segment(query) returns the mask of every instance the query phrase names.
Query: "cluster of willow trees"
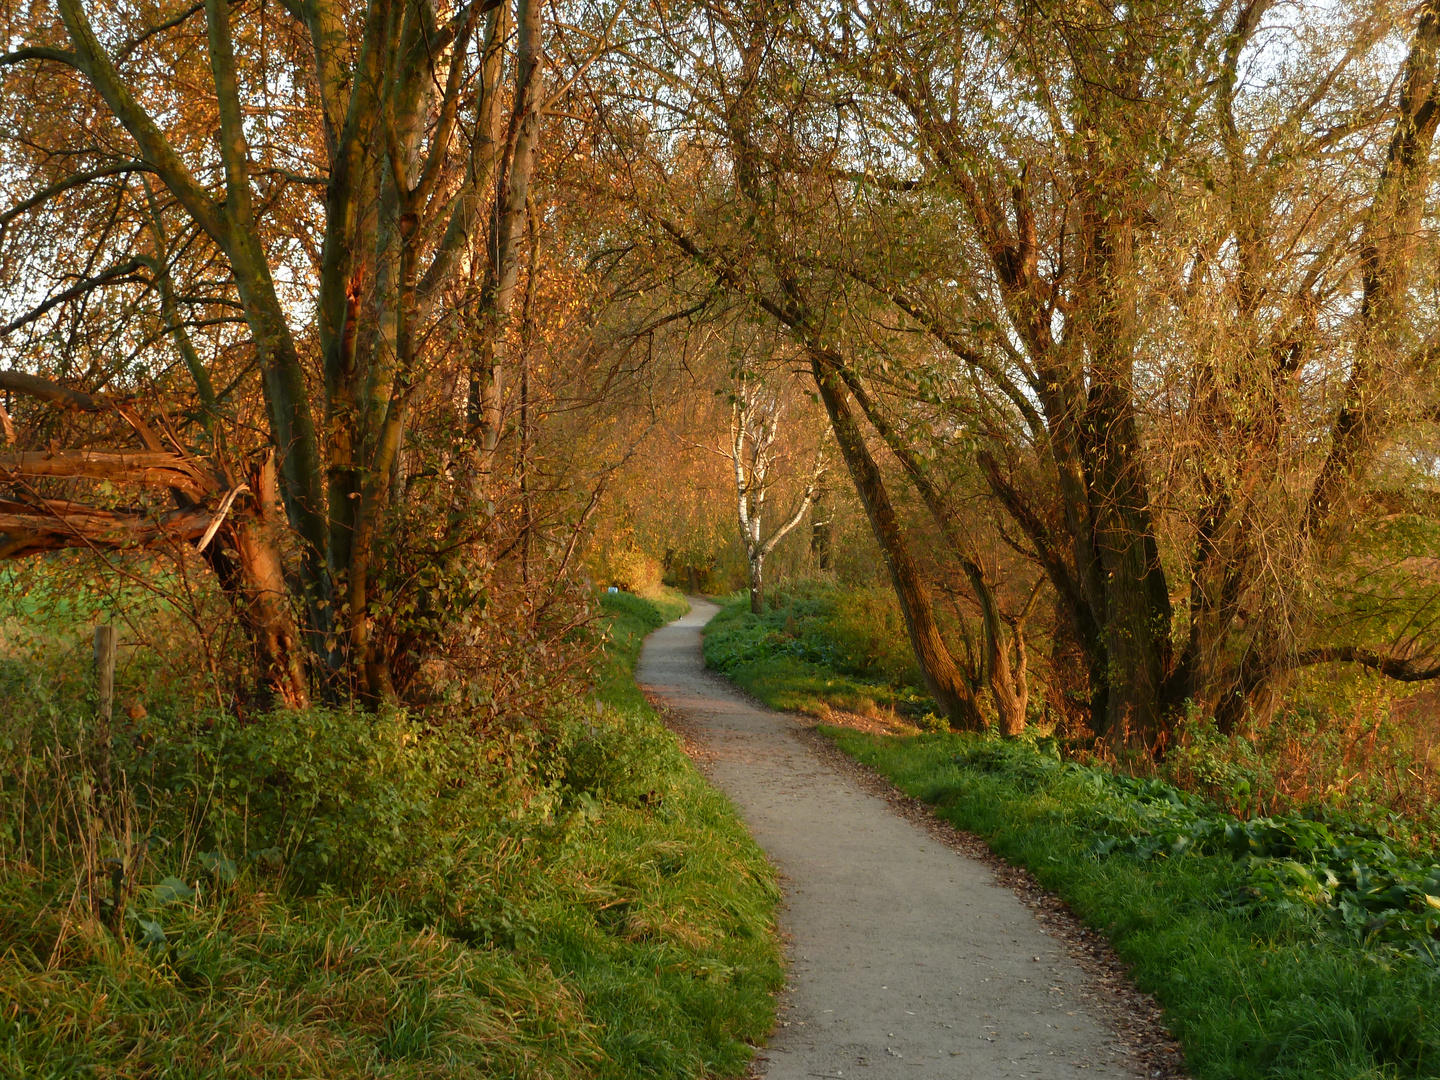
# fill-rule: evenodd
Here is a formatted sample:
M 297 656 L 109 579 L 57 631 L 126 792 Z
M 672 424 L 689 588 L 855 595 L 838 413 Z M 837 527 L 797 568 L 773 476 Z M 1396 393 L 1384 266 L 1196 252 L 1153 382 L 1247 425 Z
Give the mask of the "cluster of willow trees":
M 1034 625 L 1044 620 L 1046 700 L 1079 716 L 1114 748 L 1160 748 L 1187 706 L 1229 724 L 1272 703 L 1301 666 L 1358 663 L 1396 680 L 1435 678 L 1435 334 L 1432 145 L 1440 116 L 1437 5 L 1154 0 L 1142 3 L 699 0 L 539 4 L 538 0 L 285 0 L 280 5 L 45 0 L 7 6 L 0 207 L 7 501 L 0 508 L 0 554 L 173 539 L 201 545 L 248 622 L 272 691 L 293 703 L 317 685 L 346 686 L 372 700 L 405 693 L 397 671 L 456 648 L 458 621 L 494 574 L 564 580 L 605 476 L 688 368 L 695 331 L 736 319 L 764 322 L 781 342 L 760 362 L 809 379 L 881 551 L 929 689 L 956 726 L 1025 725 Z M 166 490 L 170 507 L 72 500 L 78 479 Z M 962 599 L 982 642 L 961 654 L 936 609 L 937 588 Z
M 1440 676 L 1435 637 L 1435 337 L 1432 145 L 1439 116 L 1436 6 L 1222 2 L 913 4 L 900 1 L 844 4 L 658 4 L 610 65 L 614 170 L 631 182 L 637 221 L 655 253 L 668 249 L 682 296 L 705 290 L 741 299 L 789 331 L 795 355 L 775 359 L 807 369 L 881 548 L 929 689 L 957 725 L 1025 725 L 1026 622 L 1041 592 L 1053 615 L 1048 680 L 1112 747 L 1161 747 L 1188 706 L 1229 725 L 1269 706 L 1298 667 L 1346 662 L 1412 682 Z M 962 579 L 985 646 L 961 660 L 935 618 L 934 584 Z

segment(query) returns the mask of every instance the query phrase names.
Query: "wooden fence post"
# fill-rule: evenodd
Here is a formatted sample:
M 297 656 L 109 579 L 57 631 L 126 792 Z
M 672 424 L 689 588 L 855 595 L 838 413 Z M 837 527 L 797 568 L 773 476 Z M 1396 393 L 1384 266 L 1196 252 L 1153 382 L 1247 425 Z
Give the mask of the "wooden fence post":
M 94 634 L 94 658 L 97 690 L 99 699 L 99 716 L 107 727 L 113 716 L 114 678 L 116 662 L 115 628 L 113 624 L 103 623 L 96 626 Z
M 108 792 L 111 782 L 111 740 L 114 694 L 114 678 L 116 663 L 116 638 L 114 625 L 110 623 L 96 624 L 94 635 L 94 658 L 98 705 L 98 713 L 92 751 L 100 788 Z

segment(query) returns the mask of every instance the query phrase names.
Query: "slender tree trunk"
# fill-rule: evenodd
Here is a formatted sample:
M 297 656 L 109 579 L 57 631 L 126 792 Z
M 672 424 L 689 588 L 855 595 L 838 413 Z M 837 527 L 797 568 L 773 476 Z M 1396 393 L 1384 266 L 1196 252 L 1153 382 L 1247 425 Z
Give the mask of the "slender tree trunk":
M 948 546 L 966 574 L 981 610 L 982 649 L 980 653 L 978 683 L 989 686 L 1003 735 L 1014 736 L 1024 730 L 1028 693 L 1022 664 L 1018 684 L 1010 662 L 1010 646 L 995 593 L 978 562 L 973 543 L 958 524 L 933 483 L 922 461 L 880 410 L 856 374 L 848 367 L 842 367 L 842 377 L 862 411 L 905 470 Z
M 969 686 L 949 652 L 935 622 L 931 599 L 902 531 L 879 468 L 870 453 L 852 413 L 837 359 L 813 347 L 810 351 L 812 375 L 831 420 L 836 439 L 879 544 L 897 596 L 917 660 L 928 690 L 954 726 L 977 731 L 985 725 Z
M 521 535 L 520 550 L 522 583 L 529 583 L 532 540 L 534 525 L 530 472 L 530 459 L 532 432 L 531 369 L 532 354 L 535 344 L 535 320 L 534 307 L 538 280 L 540 246 L 538 215 L 533 199 L 527 202 L 527 227 L 529 251 L 525 291 L 521 319 L 521 344 L 518 421 L 518 478 L 521 507 Z M 667 551 L 666 564 L 667 571 L 670 555 Z
M 1025 730 L 1028 689 L 1025 680 L 1026 671 L 1023 637 L 1016 635 L 1018 666 L 1011 667 L 1009 636 L 1006 632 L 995 593 L 979 564 L 972 559 L 963 558 L 962 565 L 980 605 L 983 646 L 983 682 L 989 686 L 1001 732 L 1006 737 L 1015 737 Z
M 531 179 L 538 151 L 544 76 L 544 57 L 542 48 L 543 8 L 539 0 L 519 0 L 516 19 L 518 46 L 513 104 L 501 164 L 496 174 L 496 196 L 493 210 L 486 276 L 473 322 L 479 338 L 470 374 L 469 412 L 470 426 L 478 442 L 477 486 L 487 490 L 500 437 L 505 374 L 509 359 L 507 334 L 519 275 L 520 236 L 525 225 Z
M 829 492 L 823 488 L 818 488 L 811 512 L 811 526 L 810 551 L 817 569 L 821 571 L 829 571 L 831 567 L 832 537 L 832 513 Z

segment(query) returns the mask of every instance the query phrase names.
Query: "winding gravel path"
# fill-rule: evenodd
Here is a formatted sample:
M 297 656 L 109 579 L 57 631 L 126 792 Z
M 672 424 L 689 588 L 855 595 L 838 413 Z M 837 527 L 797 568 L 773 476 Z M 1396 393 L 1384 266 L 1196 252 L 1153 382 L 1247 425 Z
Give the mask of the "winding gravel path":
M 637 681 L 682 718 L 703 756 L 705 772 L 737 805 L 755 836 L 779 870 L 786 903 L 780 921 L 788 943 L 789 966 L 779 1028 L 759 1059 L 759 1074 L 771 1080 L 808 1080 L 813 1077 L 924 1080 L 990 1080 L 996 1078 L 1134 1077 L 1140 1074 L 1097 1011 L 1087 1011 L 1083 1001 L 1091 991 L 1084 972 L 1011 891 L 996 884 L 988 868 L 944 846 L 812 752 L 798 737 L 794 719 L 763 708 L 702 667 L 699 630 L 719 609 L 692 597 L 692 613 L 650 635 L 641 654 Z

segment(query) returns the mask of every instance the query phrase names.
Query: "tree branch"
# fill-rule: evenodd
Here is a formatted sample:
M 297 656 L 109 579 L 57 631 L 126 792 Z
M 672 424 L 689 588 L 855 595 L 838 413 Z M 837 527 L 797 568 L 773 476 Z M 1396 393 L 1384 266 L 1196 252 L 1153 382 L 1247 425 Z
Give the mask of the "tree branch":
M 137 48 L 151 37 L 182 24 L 204 8 L 204 1 L 200 0 L 165 22 L 146 29 L 128 40 L 117 50 L 116 63 L 124 62 Z
M 75 48 L 75 63 L 100 93 L 109 107 L 139 146 L 142 160 L 149 163 L 202 229 L 223 247 L 227 247 L 227 231 L 214 203 L 206 190 L 192 174 L 152 117 L 140 104 L 97 39 L 81 0 L 57 0 L 58 8 Z
M 1358 664 L 1401 682 L 1419 682 L 1440 678 L 1440 660 L 1432 657 L 1397 657 L 1360 646 L 1326 646 L 1301 651 L 1295 659 L 1295 666 L 1300 667 L 1333 662 L 1346 662 Z
M 11 482 L 24 478 L 83 479 L 175 489 L 182 492 L 198 503 L 216 488 L 215 479 L 190 460 L 174 453 L 153 450 L 124 452 L 81 450 L 31 451 L 0 455 L 0 481 Z
M 49 186 L 0 215 L 0 229 L 2 229 L 18 216 L 48 200 L 73 188 L 107 176 L 122 175 L 137 172 L 154 172 L 154 168 L 144 162 L 128 161 L 72 175 Z
M 51 297 L 35 308 L 0 328 L 0 338 L 36 320 L 52 309 L 105 284 L 130 282 L 149 283 L 147 278 L 135 276 L 134 272 L 145 264 L 142 258 L 133 258 L 123 263 L 113 266 L 90 278 L 84 280 L 64 291 Z
M 8 67 L 31 60 L 47 60 L 82 70 L 76 54 L 52 48 L 40 47 L 27 47 L 0 55 L 0 68 Z
M 102 412 L 108 407 L 103 400 L 86 393 L 65 387 L 40 377 L 12 370 L 0 372 L 0 389 L 24 395 L 86 412 Z

